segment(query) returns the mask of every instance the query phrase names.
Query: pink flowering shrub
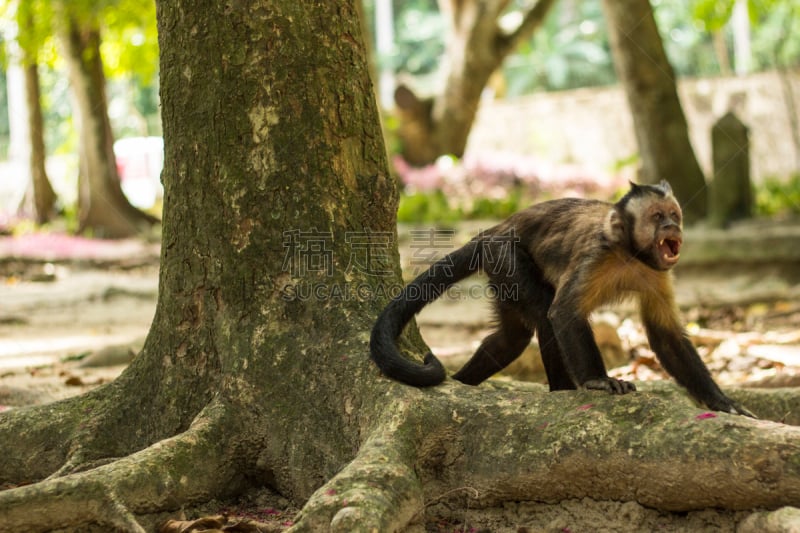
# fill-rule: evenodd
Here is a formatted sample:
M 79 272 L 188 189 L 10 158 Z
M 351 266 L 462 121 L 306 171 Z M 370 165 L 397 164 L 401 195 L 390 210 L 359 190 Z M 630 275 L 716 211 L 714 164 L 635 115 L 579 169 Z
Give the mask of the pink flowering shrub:
M 413 167 L 399 156 L 393 157 L 394 168 L 404 187 L 398 218 L 403 222 L 453 222 L 466 218 L 503 218 L 535 201 L 570 196 L 610 199 L 621 189 L 626 187 L 628 179 L 632 178 L 632 171 L 610 173 L 600 169 L 591 169 L 573 164 L 557 164 L 537 157 L 506 152 L 467 153 L 462 159 L 443 155 L 434 164 L 423 167 Z

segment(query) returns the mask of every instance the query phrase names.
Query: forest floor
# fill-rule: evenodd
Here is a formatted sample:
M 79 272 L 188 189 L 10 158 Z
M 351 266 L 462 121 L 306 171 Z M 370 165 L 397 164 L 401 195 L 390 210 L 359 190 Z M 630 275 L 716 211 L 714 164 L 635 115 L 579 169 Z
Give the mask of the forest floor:
M 33 235 L 19 239 L 0 237 L 0 411 L 73 396 L 114 379 L 141 347 L 155 311 L 158 283 L 158 245 L 135 241 L 105 242 L 63 237 Z M 677 278 L 678 297 L 693 340 L 721 385 L 791 386 L 800 383 L 800 280 L 778 276 L 703 268 Z M 630 502 L 580 500 L 552 504 L 521 502 L 494 509 L 450 509 L 440 503 L 426 508 L 427 520 L 417 531 L 569 532 L 592 531 L 732 531 L 747 513 L 706 510 L 680 514 L 659 512 Z M 443 361 L 465 361 L 491 326 L 487 300 L 479 280 L 454 297 L 433 304 L 417 318 L 424 338 Z M 615 376 L 643 380 L 665 377 L 649 350 L 632 308 L 623 307 L 598 314 L 597 322 L 607 325 L 603 350 L 617 353 Z M 286 500 L 263 490 L 238 502 L 212 503 L 186 514 L 190 519 L 223 511 L 255 519 L 273 531 L 287 527 L 295 511 Z M 407 270 L 415 255 L 413 241 L 401 238 L 401 255 Z M 527 367 L 512 371 L 513 376 L 540 379 Z M 464 293 L 478 298 L 463 298 Z

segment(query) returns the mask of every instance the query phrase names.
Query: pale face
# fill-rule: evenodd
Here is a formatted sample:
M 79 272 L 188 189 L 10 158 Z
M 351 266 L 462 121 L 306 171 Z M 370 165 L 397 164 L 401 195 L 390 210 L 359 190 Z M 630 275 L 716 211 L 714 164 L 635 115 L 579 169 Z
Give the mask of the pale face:
M 669 270 L 678 263 L 682 241 L 682 212 L 673 195 L 660 198 L 650 194 L 644 197 L 632 199 L 626 207 L 626 211 L 632 216 L 635 223 L 632 234 L 633 242 L 640 259 L 654 268 L 661 270 Z

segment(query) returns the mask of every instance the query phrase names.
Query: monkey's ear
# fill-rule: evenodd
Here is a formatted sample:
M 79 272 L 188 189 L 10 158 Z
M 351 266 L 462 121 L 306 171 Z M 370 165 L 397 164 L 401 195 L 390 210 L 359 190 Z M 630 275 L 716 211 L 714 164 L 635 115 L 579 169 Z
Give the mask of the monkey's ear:
M 668 181 L 662 179 L 659 184 L 660 187 L 668 194 L 672 194 L 673 190 L 672 192 L 671 186 Z
M 610 209 L 605 218 L 604 222 L 603 231 L 604 235 L 609 242 L 617 244 L 624 242 L 625 231 L 624 220 L 620 212 L 616 209 Z

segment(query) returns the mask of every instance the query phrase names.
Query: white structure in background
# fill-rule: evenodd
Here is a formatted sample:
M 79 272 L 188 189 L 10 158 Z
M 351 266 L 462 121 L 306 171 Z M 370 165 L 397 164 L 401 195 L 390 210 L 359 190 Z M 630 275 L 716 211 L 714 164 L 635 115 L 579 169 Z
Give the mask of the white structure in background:
M 152 207 L 163 195 L 163 188 L 160 181 L 160 174 L 164 163 L 163 142 L 162 137 L 132 137 L 117 140 L 114 144 L 114 151 L 122 189 L 130 203 L 137 207 L 145 209 Z
M 6 77 L 10 139 L 7 162 L 3 163 L 0 179 L 0 212 L 17 209 L 21 202 L 27 185 L 30 181 L 30 157 L 31 153 L 24 70 L 21 63 L 22 57 L 22 51 L 17 42 L 17 28 L 15 24 L 9 23 L 0 27 L 0 32 L 5 42 L 8 60 L 6 71 Z
M 131 204 L 142 209 L 150 209 L 163 197 L 163 188 L 160 182 L 160 175 L 163 164 L 163 141 L 161 137 L 131 137 L 117 140 L 113 145 L 122 189 Z M 0 162 L 0 226 L 5 216 L 14 218 L 29 182 L 27 161 L 9 162 Z M 48 156 L 47 169 L 48 175 L 61 203 L 71 204 L 77 201 L 77 184 L 78 162 L 77 154 Z
M 743 75 L 749 73 L 751 69 L 751 31 L 747 0 L 736 0 L 731 16 L 730 23 L 733 36 L 734 54 L 734 69 L 737 75 Z
M 380 104 L 383 109 L 393 109 L 394 105 L 395 76 L 393 63 L 387 59 L 394 57 L 394 39 L 393 16 L 392 0 L 375 0 L 375 25 L 376 53 L 380 70 L 380 77 L 378 81 Z

